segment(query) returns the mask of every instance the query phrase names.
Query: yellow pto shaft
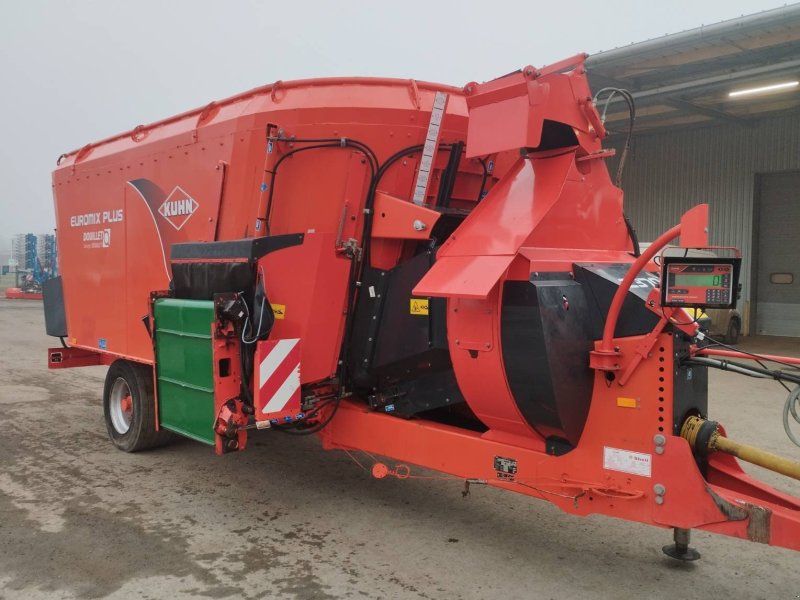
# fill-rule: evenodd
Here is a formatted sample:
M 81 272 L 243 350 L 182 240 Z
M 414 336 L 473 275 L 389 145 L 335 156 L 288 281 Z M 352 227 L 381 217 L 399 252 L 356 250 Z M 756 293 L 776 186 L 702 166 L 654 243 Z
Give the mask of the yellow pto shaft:
M 720 434 L 717 423 L 692 416 L 686 420 L 681 430 L 681 436 L 685 438 L 696 453 L 706 455 L 716 451 L 723 452 L 737 457 L 742 460 L 795 479 L 800 480 L 800 462 L 793 461 L 749 445 L 734 441 Z

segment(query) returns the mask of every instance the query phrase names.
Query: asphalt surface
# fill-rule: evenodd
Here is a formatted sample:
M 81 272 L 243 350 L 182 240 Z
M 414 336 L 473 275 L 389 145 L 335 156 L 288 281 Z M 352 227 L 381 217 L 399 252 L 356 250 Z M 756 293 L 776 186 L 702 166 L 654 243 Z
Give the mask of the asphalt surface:
M 453 481 L 373 479 L 343 453 L 322 451 L 317 440 L 261 432 L 252 437 L 247 452 L 217 458 L 210 448 L 187 440 L 147 453 L 127 454 L 115 450 L 106 437 L 101 404 L 104 367 L 47 371 L 46 348 L 58 340 L 44 336 L 40 302 L 0 300 L 0 598 L 360 598 L 604 598 L 800 599 L 800 553 L 695 531 L 692 543 L 704 556 L 697 564 L 675 563 L 661 554 L 661 546 L 671 541 L 670 531 L 598 516 L 583 518 L 566 515 L 547 503 L 496 489 L 474 488 L 470 498 L 461 499 L 462 484 Z M 782 430 L 781 409 L 785 393 L 775 382 L 711 373 L 711 409 L 733 437 L 800 460 L 800 450 L 789 442 Z M 745 342 L 748 349 L 800 354 L 799 340 L 762 339 Z M 800 483 L 753 468 L 755 475 L 800 497 Z

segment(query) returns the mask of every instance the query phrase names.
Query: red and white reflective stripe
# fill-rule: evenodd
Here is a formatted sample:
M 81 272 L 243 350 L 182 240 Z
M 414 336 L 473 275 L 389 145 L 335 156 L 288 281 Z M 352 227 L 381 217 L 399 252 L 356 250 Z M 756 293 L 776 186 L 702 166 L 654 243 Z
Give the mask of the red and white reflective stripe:
M 300 388 L 300 364 L 299 339 L 284 339 L 273 341 L 274 345 L 263 358 L 260 363 L 259 374 L 259 394 L 260 404 L 265 403 L 261 409 L 262 414 L 276 413 L 285 409 L 298 393 Z

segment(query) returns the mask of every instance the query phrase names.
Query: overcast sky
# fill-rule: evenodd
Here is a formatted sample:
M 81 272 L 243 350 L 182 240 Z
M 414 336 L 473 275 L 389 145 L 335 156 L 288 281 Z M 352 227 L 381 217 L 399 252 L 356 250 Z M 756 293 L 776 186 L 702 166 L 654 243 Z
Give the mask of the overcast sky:
M 58 155 L 105 137 L 274 80 L 337 75 L 403 77 L 458 85 L 492 78 L 528 64 L 543 65 L 582 51 L 592 53 L 780 6 L 770 1 L 727 0 L 656 2 L 607 0 L 598 2 L 411 1 L 208 1 L 132 0 L 74 1 L 0 0 L 0 254 L 4 254 L 11 234 L 27 232 L 49 232 L 54 226 L 50 178 Z

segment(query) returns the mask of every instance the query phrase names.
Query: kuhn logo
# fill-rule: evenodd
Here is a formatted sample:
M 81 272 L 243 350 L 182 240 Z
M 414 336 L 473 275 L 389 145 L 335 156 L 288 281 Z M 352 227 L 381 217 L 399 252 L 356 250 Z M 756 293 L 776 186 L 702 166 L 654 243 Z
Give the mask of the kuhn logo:
M 177 185 L 160 206 L 158 211 L 176 230 L 180 230 L 191 217 L 200 205 L 191 196 Z

